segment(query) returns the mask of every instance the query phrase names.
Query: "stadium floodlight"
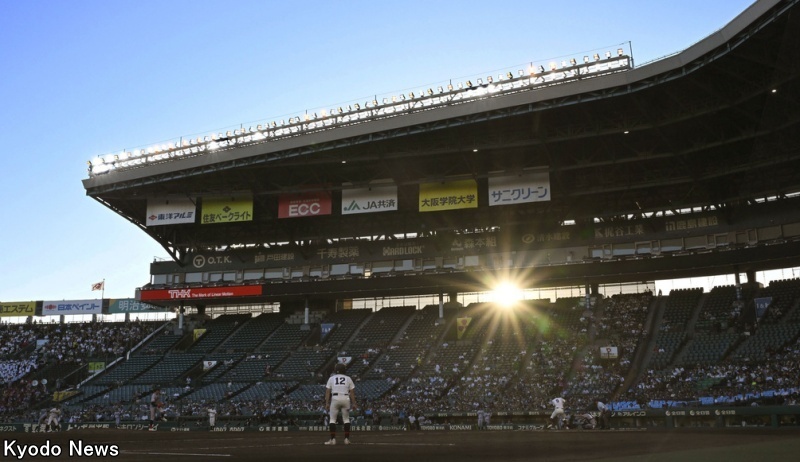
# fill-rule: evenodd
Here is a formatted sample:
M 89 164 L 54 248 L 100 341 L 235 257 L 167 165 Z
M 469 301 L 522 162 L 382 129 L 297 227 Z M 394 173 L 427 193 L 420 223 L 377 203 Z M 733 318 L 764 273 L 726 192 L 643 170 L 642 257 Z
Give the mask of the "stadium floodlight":
M 617 51 L 618 56 L 620 56 L 620 57 L 624 55 L 624 50 L 622 48 L 618 48 Z
M 543 65 L 539 65 L 537 71 L 537 73 L 541 74 L 545 72 L 545 69 Z
M 557 64 L 554 62 L 550 62 L 549 65 L 550 71 L 555 71 L 557 68 Z
M 477 80 L 477 84 L 479 85 L 483 85 L 483 80 L 482 78 L 478 78 Z
M 573 66 L 577 65 L 577 62 L 575 58 L 571 58 L 573 59 L 570 59 L 570 65 Z
M 471 88 L 473 86 L 471 81 L 469 80 L 467 80 L 466 84 L 465 82 L 466 87 L 470 87 Z
M 593 56 L 593 57 L 595 61 L 599 61 L 600 59 L 600 58 L 599 54 L 595 53 Z
M 453 91 L 454 87 L 453 87 L 452 83 L 448 84 L 447 87 L 448 91 Z
M 567 62 L 566 60 L 562 60 L 561 63 L 561 68 L 566 68 L 567 66 Z
M 487 83 L 493 83 L 493 77 L 491 76 L 487 76 Z
M 409 95 L 409 99 L 414 99 L 415 95 L 414 92 L 410 92 Z
M 611 53 L 610 51 L 606 51 L 605 55 L 607 59 L 610 59 L 611 57 Z
M 430 87 L 427 91 L 428 96 L 432 96 L 434 94 L 434 90 L 431 88 Z
M 442 86 L 438 86 L 437 89 L 438 93 L 440 94 L 444 93 L 444 90 Z
M 588 55 L 585 55 L 583 58 L 583 62 L 587 64 L 588 64 L 590 60 Z
M 524 75 L 524 71 L 521 69 L 519 69 L 518 72 L 518 76 L 521 77 Z

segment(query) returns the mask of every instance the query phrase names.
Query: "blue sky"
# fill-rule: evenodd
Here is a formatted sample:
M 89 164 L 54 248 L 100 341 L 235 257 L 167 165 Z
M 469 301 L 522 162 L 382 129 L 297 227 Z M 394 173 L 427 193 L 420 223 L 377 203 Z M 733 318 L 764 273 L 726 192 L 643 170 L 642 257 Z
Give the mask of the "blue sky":
M 595 1 L 586 0 L 485 2 L 471 1 L 318 1 L 292 2 L 237 0 L 0 0 L 0 131 L 3 141 L 0 150 L 5 168 L 0 187 L 2 202 L 0 302 L 97 298 L 90 284 L 106 279 L 106 298 L 133 297 L 135 288 L 148 282 L 149 266 L 154 257 L 167 258 L 167 253 L 144 233 L 85 194 L 81 181 L 87 177 L 86 161 L 93 157 L 230 127 L 266 121 L 390 93 L 418 89 L 450 79 L 459 81 L 530 63 L 582 57 L 587 51 L 611 49 L 630 42 L 637 65 L 680 51 L 725 25 L 750 5 L 751 0 Z

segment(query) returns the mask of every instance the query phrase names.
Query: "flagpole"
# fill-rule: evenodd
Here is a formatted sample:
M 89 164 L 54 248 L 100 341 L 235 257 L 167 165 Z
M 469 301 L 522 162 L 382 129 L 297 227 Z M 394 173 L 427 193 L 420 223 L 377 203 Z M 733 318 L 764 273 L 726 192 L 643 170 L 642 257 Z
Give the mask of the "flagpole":
M 101 304 L 104 297 L 105 279 L 103 277 L 101 288 Z

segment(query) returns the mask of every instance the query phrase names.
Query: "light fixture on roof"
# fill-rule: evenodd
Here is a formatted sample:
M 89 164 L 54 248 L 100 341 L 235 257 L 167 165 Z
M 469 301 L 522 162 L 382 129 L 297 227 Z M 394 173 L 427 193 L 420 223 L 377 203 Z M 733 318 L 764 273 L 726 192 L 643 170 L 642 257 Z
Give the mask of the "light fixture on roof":
M 487 76 L 487 83 L 493 83 L 493 77 L 491 76 Z
M 588 64 L 590 60 L 588 55 L 585 55 L 583 58 L 584 63 L 587 63 Z
M 606 51 L 605 55 L 607 59 L 610 59 L 611 57 L 611 53 L 610 51 Z
M 600 59 L 600 57 L 598 53 L 595 53 L 593 56 L 593 57 L 595 61 L 599 61 Z
M 467 88 L 468 87 L 472 87 L 473 86 L 471 81 L 469 80 L 467 80 L 465 84 Z
M 570 65 L 573 66 L 577 65 L 577 62 L 575 58 L 571 58 L 573 59 L 570 59 Z
M 453 87 L 452 83 L 448 84 L 447 87 L 448 91 L 453 91 L 454 87 Z
M 509 71 L 506 76 L 508 80 L 509 79 L 510 80 L 514 78 L 513 75 L 514 74 L 510 71 Z M 522 71 L 520 69 L 520 75 L 522 75 Z
M 618 48 L 617 51 L 618 56 L 623 56 L 624 54 L 624 50 L 622 48 Z
M 437 90 L 439 94 L 442 94 L 444 92 L 444 88 L 442 86 L 438 86 Z
M 482 78 L 478 78 L 477 80 L 477 84 L 479 85 L 483 85 L 483 80 Z
M 551 71 L 555 71 L 557 67 L 557 64 L 554 62 L 550 62 L 549 65 L 549 67 Z

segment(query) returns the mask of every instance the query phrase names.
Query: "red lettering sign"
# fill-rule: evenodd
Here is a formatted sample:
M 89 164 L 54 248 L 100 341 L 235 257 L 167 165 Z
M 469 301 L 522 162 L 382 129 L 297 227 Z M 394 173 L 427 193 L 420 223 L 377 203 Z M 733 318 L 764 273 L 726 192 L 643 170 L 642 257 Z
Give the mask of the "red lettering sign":
M 284 194 L 279 197 L 279 218 L 292 218 L 325 215 L 330 215 L 332 212 L 332 203 L 330 190 L 297 194 Z
M 253 285 L 251 286 L 239 286 L 225 287 L 203 288 L 193 288 L 146 290 L 140 290 L 139 301 L 158 301 L 181 300 L 190 300 L 209 299 L 233 297 L 254 296 L 262 295 L 262 285 Z

